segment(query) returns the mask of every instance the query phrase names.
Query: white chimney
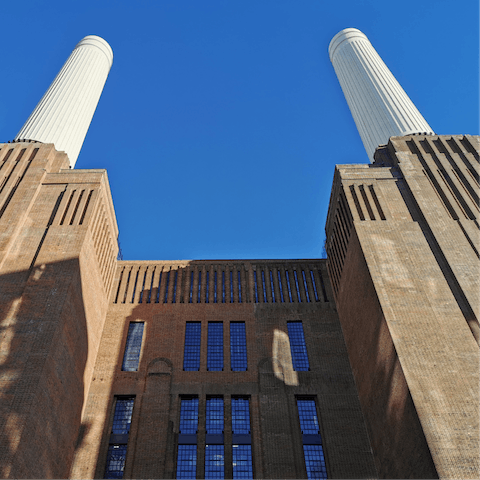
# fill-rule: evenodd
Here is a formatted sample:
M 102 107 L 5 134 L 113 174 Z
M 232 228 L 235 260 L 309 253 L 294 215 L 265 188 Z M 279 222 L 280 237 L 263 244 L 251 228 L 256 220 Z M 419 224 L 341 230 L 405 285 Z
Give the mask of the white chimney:
M 344 94 L 369 158 L 373 160 L 375 149 L 380 145 L 386 144 L 391 136 L 401 136 L 418 133 L 435 134 L 375 50 L 365 34 L 355 28 L 347 28 L 335 35 L 329 44 L 329 55 Z
M 54 80 L 24 125 L 15 138 L 16 141 L 27 140 L 33 140 L 45 143 L 53 143 L 58 151 L 66 151 L 72 168 L 75 164 L 113 62 L 113 52 L 108 43 L 100 37 L 91 35 L 84 38 L 79 42 Z

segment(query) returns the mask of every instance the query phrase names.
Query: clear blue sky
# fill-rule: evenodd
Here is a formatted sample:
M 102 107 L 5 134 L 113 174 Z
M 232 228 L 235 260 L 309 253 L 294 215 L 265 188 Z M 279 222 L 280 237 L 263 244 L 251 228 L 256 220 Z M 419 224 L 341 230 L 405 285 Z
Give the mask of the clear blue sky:
M 437 134 L 478 134 L 479 13 L 477 0 L 394 1 L 378 0 L 297 1 L 265 0 L 208 0 L 48 1 L 25 0 L 18 4 L 2 3 L 0 42 L 3 50 L 0 80 L 0 141 L 12 140 L 79 40 L 90 33 L 104 37 L 114 49 L 114 63 L 75 168 L 107 168 L 117 215 L 124 258 L 135 260 L 270 258 L 316 258 L 322 254 L 325 221 L 335 164 L 369 162 L 326 52 L 331 38 L 343 28 L 354 27 L 363 31 Z

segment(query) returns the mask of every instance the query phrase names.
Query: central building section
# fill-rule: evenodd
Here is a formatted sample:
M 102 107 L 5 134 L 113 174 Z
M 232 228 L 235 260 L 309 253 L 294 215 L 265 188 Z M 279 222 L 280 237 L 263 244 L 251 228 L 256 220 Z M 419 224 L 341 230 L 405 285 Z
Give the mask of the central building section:
M 85 448 L 78 448 L 72 474 L 74 478 L 124 478 L 308 478 L 352 478 L 362 472 L 368 477 L 376 476 L 373 458 L 327 274 L 325 260 L 240 260 L 236 261 L 118 262 L 106 323 L 83 419 L 85 427 Z

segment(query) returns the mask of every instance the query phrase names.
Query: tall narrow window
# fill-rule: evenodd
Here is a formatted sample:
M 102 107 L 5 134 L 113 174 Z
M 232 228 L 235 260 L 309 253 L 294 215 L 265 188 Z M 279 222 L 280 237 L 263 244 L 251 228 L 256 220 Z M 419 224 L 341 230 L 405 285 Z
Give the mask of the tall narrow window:
M 302 322 L 300 321 L 292 321 L 287 323 L 293 366 L 294 371 L 309 371 L 309 364 L 305 340 Z
M 233 271 L 234 270 L 230 271 L 230 303 L 234 303 L 234 297 L 233 280 Z
M 192 397 L 190 398 L 186 397 L 181 399 L 180 424 L 180 434 L 196 434 L 198 427 L 198 397 Z
M 137 371 L 138 369 L 140 354 L 141 350 L 143 333 L 144 329 L 144 322 L 131 322 L 129 325 L 123 361 L 122 366 L 122 371 Z
M 320 432 L 318 418 L 316 410 L 315 401 L 313 398 L 297 398 L 297 403 L 300 425 L 302 432 L 303 447 L 307 476 L 310 479 L 327 479 L 326 465 Z
M 181 398 L 179 438 L 176 479 L 192 479 L 196 478 L 197 450 L 196 439 L 196 435 L 198 427 L 198 397 L 191 398 Z
M 133 410 L 134 401 L 134 397 L 116 397 L 115 402 L 115 407 L 114 416 L 109 446 L 107 456 L 106 466 L 104 479 L 119 479 L 123 478 L 128 440 Z
M 245 322 L 230 322 L 230 343 L 231 365 L 231 371 L 247 371 L 247 358 L 246 337 Z
M 214 271 L 214 303 L 217 303 L 217 271 Z
M 207 371 L 223 371 L 223 322 L 208 322 L 208 335 L 207 358 Z
M 251 445 L 250 426 L 249 399 L 242 397 L 232 397 L 232 443 L 233 465 L 233 479 L 253 479 L 253 469 Z
M 255 269 L 254 272 L 254 289 L 255 299 L 255 303 L 258 303 L 258 297 L 257 280 L 257 274 Z
M 222 397 L 213 397 L 207 398 L 206 405 L 206 435 L 205 458 L 205 479 L 224 479 L 224 446 L 223 442 L 224 422 L 224 403 Z
M 200 367 L 200 357 L 201 335 L 201 322 L 187 322 L 186 325 L 185 337 L 184 356 L 184 371 L 198 371 Z

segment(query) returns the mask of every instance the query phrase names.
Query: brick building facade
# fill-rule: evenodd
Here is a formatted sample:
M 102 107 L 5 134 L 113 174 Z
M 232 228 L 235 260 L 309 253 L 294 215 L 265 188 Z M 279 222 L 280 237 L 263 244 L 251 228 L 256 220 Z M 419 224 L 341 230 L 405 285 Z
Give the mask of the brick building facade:
M 124 452 L 124 478 L 174 478 L 181 475 L 179 451 L 194 451 L 196 478 L 217 474 L 223 462 L 223 478 L 250 478 L 240 467 L 250 463 L 253 478 L 319 478 L 318 460 L 309 461 L 307 451 L 323 451 L 328 478 L 477 478 L 478 474 L 478 206 L 479 137 L 466 136 L 411 136 L 392 138 L 387 146 L 377 149 L 375 164 L 336 166 L 326 229 L 328 260 L 281 260 L 130 262 L 117 260 L 117 226 L 105 170 L 69 170 L 67 156 L 49 144 L 25 143 L 0 144 L 0 249 L 1 395 L 1 477 L 6 478 L 101 478 L 112 473 L 112 451 Z M 183 409 L 190 401 L 196 408 L 196 427 L 182 431 Z M 127 428 L 117 433 L 118 404 L 132 415 Z M 247 430 L 236 430 L 238 402 L 248 410 Z M 223 413 L 214 423 L 208 409 L 213 405 Z M 251 452 L 251 460 L 239 460 L 239 450 Z M 141 329 L 135 346 L 132 327 Z M 302 417 L 303 408 L 310 408 L 309 418 Z

